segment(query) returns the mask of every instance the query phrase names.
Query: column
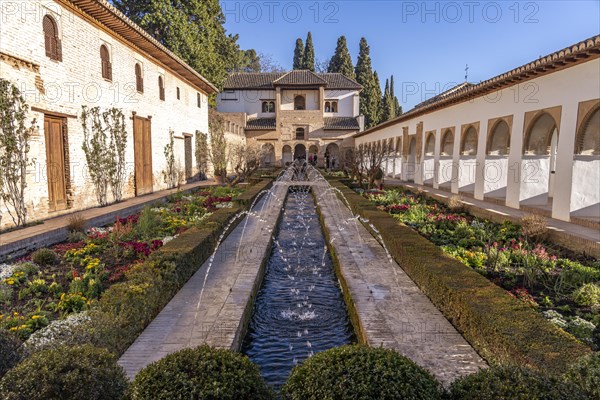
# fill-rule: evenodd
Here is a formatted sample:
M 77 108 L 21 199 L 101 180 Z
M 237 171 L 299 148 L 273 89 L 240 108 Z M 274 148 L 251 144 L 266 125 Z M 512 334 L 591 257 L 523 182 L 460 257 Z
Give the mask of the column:
M 508 160 L 508 169 L 507 186 L 506 205 L 516 209 L 520 208 L 520 189 L 522 161 L 524 130 L 524 113 L 522 112 L 514 115 L 513 122 L 511 130 L 510 149 Z
M 558 139 L 555 174 L 554 181 L 554 189 L 552 211 L 552 217 L 564 221 L 570 221 L 571 197 L 573 169 L 574 145 L 576 138 L 578 105 L 575 101 L 571 103 L 564 104 L 562 108 Z M 598 184 L 592 182 L 589 184 Z
M 488 130 L 488 120 L 484 120 L 480 122 L 480 127 L 479 131 L 476 161 L 474 196 L 475 199 L 482 200 L 484 199 L 484 189 L 486 176 L 485 173 L 485 164 L 487 144 Z

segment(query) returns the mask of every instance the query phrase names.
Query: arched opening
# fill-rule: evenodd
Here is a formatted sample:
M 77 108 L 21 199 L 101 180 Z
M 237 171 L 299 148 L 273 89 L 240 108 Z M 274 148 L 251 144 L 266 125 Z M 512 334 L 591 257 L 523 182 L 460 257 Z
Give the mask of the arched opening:
M 521 174 L 522 176 L 520 190 L 520 201 L 525 205 L 534 206 L 551 207 L 550 200 L 553 196 L 554 184 L 554 177 L 558 136 L 557 124 L 554 118 L 549 114 L 544 112 L 533 121 L 526 133 L 523 149 L 524 156 L 522 160 Z
M 575 155 L 573 161 L 572 181 L 570 210 L 572 216 L 587 219 L 591 217 L 596 221 L 600 220 L 600 195 L 597 184 L 600 180 L 600 103 L 595 108 L 590 111 L 583 120 L 577 133 L 575 144 Z
M 305 129 L 303 128 L 297 128 L 295 132 L 295 139 L 298 140 L 306 140 L 305 137 Z
M 600 155 L 600 107 L 596 107 L 596 109 L 591 112 L 582 125 L 576 139 L 576 144 L 575 153 L 579 155 Z
M 56 23 L 54 19 L 48 15 L 45 15 L 42 22 L 45 42 L 45 50 L 46 56 L 53 60 L 58 61 L 62 61 L 62 49 L 61 42 L 58 36 L 58 28 Z
M 330 111 L 331 113 L 331 104 L 328 100 L 326 103 L 325 101 L 325 112 L 329 113 Z
M 112 81 L 112 67 L 110 59 L 110 55 L 107 47 L 103 44 L 100 48 L 101 67 L 102 73 L 102 77 L 107 80 Z
M 410 140 L 408 150 L 408 157 L 406 165 L 406 181 L 414 182 L 416 169 L 416 141 L 414 135 Z
M 136 84 L 136 88 L 138 92 L 143 93 L 144 89 L 143 82 L 142 69 L 140 64 L 136 62 L 135 68 Z
M 478 139 L 478 135 L 476 130 L 472 125 L 464 132 L 461 147 L 461 155 L 469 156 L 473 156 L 477 154 Z
M 293 157 L 292 150 L 291 146 L 287 145 L 284 145 L 282 149 L 282 164 L 283 166 L 287 166 L 288 164 L 293 162 Z
M 296 95 L 294 98 L 294 110 L 305 110 L 306 108 L 306 101 L 305 96 L 301 95 Z
M 425 156 L 434 156 L 435 152 L 435 134 L 433 133 L 429 133 L 427 137 L 425 149 Z
M 159 96 L 160 100 L 164 101 L 165 99 L 165 91 L 164 80 L 162 76 L 159 76 L 158 78 L 159 92 Z
M 509 125 L 505 119 L 499 119 L 493 125 L 488 135 L 486 145 L 486 155 L 483 173 L 484 173 L 484 198 L 505 199 L 508 180 L 508 158 L 510 147 L 510 129 Z
M 306 147 L 302 144 L 297 144 L 294 148 L 294 155 L 293 153 L 294 160 L 305 160 L 306 158 Z
M 325 153 L 325 164 L 326 168 L 330 169 L 334 169 L 339 168 L 340 164 L 339 155 L 339 147 L 336 143 L 331 143 L 327 145 Z
M 261 167 L 270 167 L 274 165 L 275 159 L 275 151 L 274 146 L 270 143 L 265 143 L 262 147 Z
M 452 156 L 453 154 L 454 138 L 453 132 L 449 130 L 447 130 L 444 134 L 442 138 L 441 147 L 441 155 L 444 156 Z
M 316 165 L 318 161 L 318 148 L 316 145 L 312 145 L 309 147 L 308 156 L 308 162 L 312 164 L 312 165 Z
M 275 111 L 275 105 L 273 101 L 264 101 L 262 104 L 262 112 L 265 113 L 274 113 Z

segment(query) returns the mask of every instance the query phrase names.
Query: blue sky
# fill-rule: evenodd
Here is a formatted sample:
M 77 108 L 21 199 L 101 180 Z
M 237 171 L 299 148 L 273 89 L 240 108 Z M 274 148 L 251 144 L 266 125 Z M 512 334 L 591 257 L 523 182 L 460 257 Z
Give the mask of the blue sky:
M 572 1 L 391 1 L 342 0 L 338 1 L 268 1 L 225 1 L 220 2 L 227 19 L 226 26 L 228 32 L 240 35 L 239 43 L 242 48 L 252 48 L 269 55 L 285 69 L 291 68 L 295 39 L 300 37 L 304 40 L 308 31 L 312 32 L 317 59 L 328 60 L 333 53 L 338 36 L 345 35 L 355 63 L 360 37 L 366 37 L 371 48 L 373 64 L 384 84 L 385 78 L 393 74 L 396 81 L 396 93 L 405 111 L 421 101 L 453 85 L 464 81 L 465 65 L 469 65 L 468 78 L 469 82 L 478 82 L 492 77 L 559 49 L 600 33 L 600 0 Z

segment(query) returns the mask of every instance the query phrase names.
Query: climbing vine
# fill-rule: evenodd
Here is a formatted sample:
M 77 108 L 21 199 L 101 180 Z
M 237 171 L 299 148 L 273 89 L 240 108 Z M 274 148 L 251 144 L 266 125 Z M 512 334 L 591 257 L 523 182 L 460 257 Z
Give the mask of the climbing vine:
M 101 112 L 99 107 L 89 108 L 82 106 L 81 118 L 84 136 L 82 148 L 85 154 L 89 175 L 94 186 L 98 203 L 102 206 L 108 205 L 107 195 L 110 184 L 115 201 L 121 201 L 125 179 L 125 160 L 126 136 L 124 117 L 121 110 L 114 108 Z
M 214 175 L 222 180 L 226 177 L 227 171 L 227 142 L 225 136 L 224 120 L 223 117 L 215 112 L 210 112 L 209 117 L 210 143 L 209 156 L 214 170 Z
M 179 178 L 178 170 L 175 165 L 174 146 L 174 131 L 171 129 L 169 132 L 169 143 L 165 146 L 164 151 L 166 162 L 166 169 L 162 172 L 164 181 L 167 184 L 168 188 L 173 188 L 177 185 Z
M 0 78 L 0 198 L 6 203 L 8 212 L 16 226 L 24 226 L 27 222 L 27 210 L 25 204 L 25 190 L 27 186 L 26 178 L 27 174 L 27 167 L 33 165 L 34 159 L 28 160 L 28 155 L 30 148 L 29 142 L 32 129 L 25 126 L 25 122 L 29 108 L 17 87 L 8 81 Z M 30 125 L 35 125 L 35 119 Z
M 209 150 L 208 143 L 208 134 L 204 133 L 197 130 L 195 138 L 195 153 L 196 161 L 199 177 L 201 179 L 206 179 L 207 172 L 208 168 Z

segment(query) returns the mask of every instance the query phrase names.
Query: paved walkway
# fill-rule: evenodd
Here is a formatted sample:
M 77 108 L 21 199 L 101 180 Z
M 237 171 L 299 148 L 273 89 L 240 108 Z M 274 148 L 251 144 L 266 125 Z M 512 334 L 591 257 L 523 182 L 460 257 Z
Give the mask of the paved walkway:
M 428 370 L 444 383 L 448 384 L 457 378 L 474 372 L 487 366 L 485 362 L 400 267 L 397 263 L 388 256 L 385 250 L 361 223 L 352 218 L 352 213 L 329 187 L 326 182 L 321 181 L 313 186 L 324 221 L 340 264 L 340 268 L 357 312 L 361 331 L 369 345 L 392 348 Z
M 115 220 L 116 216 L 125 216 L 137 212 L 147 204 L 159 201 L 176 192 L 190 190 L 198 187 L 214 185 L 214 181 L 210 180 L 183 185 L 179 188 L 155 192 L 150 194 L 125 200 L 125 201 L 104 207 L 97 207 L 64 215 L 46 220 L 41 224 L 31 226 L 0 234 L 0 261 L 8 257 L 14 257 L 22 255 L 33 249 L 51 245 L 65 240 L 68 233 L 67 227 L 71 218 L 75 216 L 80 216 L 87 221 L 87 227 L 105 225 Z
M 245 329 L 252 310 L 249 306 L 262 278 L 261 266 L 270 248 L 270 242 L 279 217 L 288 188 L 287 184 L 275 183 L 271 195 L 267 194 L 258 201 L 251 214 L 238 224 L 222 243 L 215 254 L 212 266 L 209 258 L 151 323 L 119 360 L 119 364 L 123 366 L 129 378 L 133 378 L 145 366 L 183 348 L 194 347 L 205 344 L 217 347 L 238 350 L 241 346 Z
M 563 221 L 552 218 L 546 217 L 548 229 L 562 235 L 567 235 L 571 237 L 579 243 L 585 241 L 592 247 L 589 252 L 597 257 L 600 249 L 600 230 Z M 466 204 L 499 216 L 504 219 L 509 219 L 516 222 L 523 216 L 532 213 L 529 211 L 512 208 L 507 206 L 463 196 L 462 201 Z M 446 198 L 456 195 L 445 190 L 435 189 L 429 186 L 425 186 L 406 182 L 396 179 L 388 179 L 385 180 L 385 185 L 399 185 L 414 189 L 419 189 L 432 195 Z M 567 247 L 569 243 L 561 243 Z

